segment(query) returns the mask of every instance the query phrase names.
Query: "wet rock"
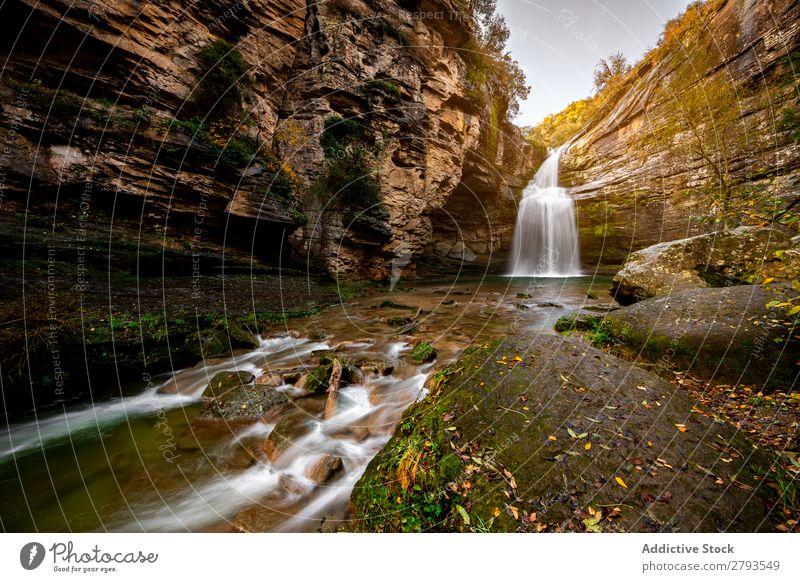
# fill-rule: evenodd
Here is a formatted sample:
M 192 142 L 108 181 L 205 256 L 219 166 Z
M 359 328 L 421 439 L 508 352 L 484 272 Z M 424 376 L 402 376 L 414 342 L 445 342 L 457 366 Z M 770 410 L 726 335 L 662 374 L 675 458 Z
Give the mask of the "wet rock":
M 266 373 L 256 378 L 255 383 L 257 385 L 272 387 L 277 387 L 283 384 L 282 377 L 275 374 Z
M 252 373 L 240 372 L 219 372 L 211 381 L 203 394 L 206 405 L 203 414 L 207 416 L 226 418 L 247 418 L 260 417 L 272 409 L 285 405 L 290 401 L 285 395 L 274 388 L 253 384 L 255 378 Z
M 552 302 L 543 302 L 537 304 L 537 307 L 542 308 L 564 308 L 564 305 Z
M 772 228 L 741 227 L 734 230 L 696 236 L 691 238 L 657 244 L 631 254 L 622 269 L 614 276 L 612 294 L 619 303 L 628 305 L 648 298 L 684 290 L 705 287 L 719 287 L 744 284 L 756 273 L 768 272 L 775 261 L 774 251 L 791 247 L 791 238 L 782 231 Z
M 796 362 L 800 353 L 800 341 L 777 321 L 787 319 L 781 309 L 765 307 L 770 302 L 781 297 L 761 286 L 736 286 L 721 289 L 707 288 L 689 290 L 650 299 L 617 310 L 605 316 L 616 339 L 635 349 L 642 359 L 659 364 L 662 371 L 674 368 L 690 371 L 717 381 L 755 383 L 786 389 L 791 386 L 799 370 Z
M 301 421 L 294 414 L 290 414 L 283 417 L 275 426 L 263 444 L 262 449 L 269 459 L 273 462 L 284 452 L 294 444 L 306 431 Z
M 319 485 L 325 484 L 333 478 L 343 467 L 343 463 L 341 458 L 330 454 L 325 454 L 306 472 L 306 476 L 312 481 Z
M 250 372 L 224 371 L 218 373 L 213 377 L 204 391 L 202 396 L 205 398 L 219 398 L 230 391 L 253 383 L 256 377 Z
M 394 370 L 394 363 L 380 360 L 363 360 L 356 363 L 356 365 L 368 374 L 374 374 L 380 376 L 390 375 Z
M 395 531 L 413 515 L 421 530 L 444 531 L 460 530 L 464 523 L 453 503 L 445 503 L 438 517 L 417 511 L 413 502 L 398 504 L 396 499 L 411 501 L 445 490 L 458 491 L 458 503 L 473 516 L 490 516 L 498 508 L 492 531 L 536 531 L 535 524 L 583 531 L 587 507 L 602 504 L 622 508 L 611 520 L 603 520 L 602 528 L 613 531 L 680 531 L 684 532 L 757 531 L 770 528 L 768 486 L 759 479 L 757 466 L 764 460 L 735 428 L 694 411 L 694 401 L 662 379 L 626 361 L 590 347 L 577 338 L 540 335 L 534 341 L 511 337 L 471 351 L 441 374 L 432 376 L 428 384 L 437 394 L 411 406 L 404 414 L 407 429 L 397 430 L 385 448 L 371 462 L 352 492 L 353 522 L 362 531 Z M 500 355 L 519 356 L 521 363 L 512 366 L 496 364 Z M 408 471 L 409 460 L 422 459 L 415 474 Z M 526 516 L 537 513 L 534 527 Z M 518 511 L 501 511 L 510 504 Z
M 311 331 L 308 335 L 309 339 L 316 341 L 321 341 L 328 337 L 328 332 L 323 329 L 319 328 Z
M 301 388 L 312 394 L 324 392 L 327 388 L 332 366 L 330 365 L 318 366 L 314 368 L 306 374 L 301 377 L 297 382 L 296 387 Z
M 339 390 L 342 379 L 342 365 L 338 359 L 334 359 L 332 363 L 330 375 L 328 381 L 327 396 L 325 408 L 323 416 L 326 419 L 331 418 L 335 413 L 338 400 Z
M 293 384 L 291 385 L 297 384 L 300 379 L 303 375 L 302 371 L 296 371 L 284 372 L 281 376 L 283 383 L 288 384 Z

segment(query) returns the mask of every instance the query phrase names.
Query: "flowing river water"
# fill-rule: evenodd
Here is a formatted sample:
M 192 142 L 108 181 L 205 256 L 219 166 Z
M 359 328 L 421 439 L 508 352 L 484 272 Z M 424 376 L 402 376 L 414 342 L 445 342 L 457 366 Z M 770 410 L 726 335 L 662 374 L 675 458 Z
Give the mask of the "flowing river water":
M 154 378 L 134 379 L 122 386 L 120 397 L 43 413 L 0 428 L 0 486 L 4 493 L 0 527 L 7 531 L 310 531 L 337 529 L 348 519 L 348 498 L 370 460 L 385 445 L 406 407 L 426 396 L 425 381 L 434 368 L 454 359 L 465 347 L 513 333 L 531 338 L 551 332 L 558 317 L 582 309 L 603 313 L 611 303 L 608 278 L 586 277 L 536 279 L 492 277 L 444 284 L 431 283 L 344 303 L 305 320 L 291 320 L 281 328 L 266 331 L 258 349 Z M 278 387 L 293 400 L 278 413 L 262 418 L 211 422 L 203 414 L 202 393 L 216 372 L 237 370 L 259 375 L 312 368 L 319 358 L 311 352 L 334 348 L 344 361 L 362 364 L 361 381 L 343 385 L 334 413 L 325 417 L 325 394 L 305 397 L 289 383 Z M 266 455 L 262 447 L 277 421 L 291 425 L 292 441 L 275 456 Z M 418 365 L 408 357 L 415 342 L 430 341 L 439 351 L 436 362 Z M 323 482 L 313 476 L 322 458 L 341 458 L 342 468 Z M 388 323 L 392 317 L 415 317 L 415 329 L 405 331 Z M 404 307 L 380 306 L 387 300 Z

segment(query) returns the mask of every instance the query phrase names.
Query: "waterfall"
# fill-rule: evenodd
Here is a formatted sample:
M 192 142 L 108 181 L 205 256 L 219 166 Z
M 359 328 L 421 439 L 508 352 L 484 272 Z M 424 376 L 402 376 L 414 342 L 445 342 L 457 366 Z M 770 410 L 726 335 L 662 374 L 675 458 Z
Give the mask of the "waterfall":
M 559 160 L 566 146 L 562 146 L 551 151 L 531 182 L 524 190 L 518 213 L 513 239 L 510 272 L 511 276 L 569 277 L 581 275 L 577 233 L 573 200 L 566 189 L 558 186 Z

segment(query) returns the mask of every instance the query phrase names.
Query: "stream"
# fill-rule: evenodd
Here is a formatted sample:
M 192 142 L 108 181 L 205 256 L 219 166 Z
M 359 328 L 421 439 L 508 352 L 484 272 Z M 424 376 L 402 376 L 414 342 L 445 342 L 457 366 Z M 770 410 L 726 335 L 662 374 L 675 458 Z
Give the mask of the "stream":
M 550 333 L 557 318 L 582 309 L 602 313 L 613 303 L 608 293 L 610 279 L 597 277 L 541 278 L 489 277 L 418 284 L 413 288 L 353 300 L 306 319 L 290 320 L 279 328 L 266 331 L 257 349 L 154 378 L 127 379 L 117 398 L 75 405 L 16 421 L 0 430 L 0 487 L 5 492 L 0 526 L 6 531 L 330 531 L 347 522 L 349 496 L 368 463 L 385 445 L 406 408 L 426 395 L 424 383 L 435 367 L 445 365 L 471 344 L 515 333 L 532 339 L 542 333 Z M 316 350 L 337 349 L 337 357 L 361 367 L 361 382 L 343 385 L 334 413 L 324 418 L 325 394 L 303 397 L 302 391 L 287 383 L 277 388 L 292 399 L 277 415 L 245 419 L 210 419 L 203 415 L 202 393 L 218 371 L 244 371 L 256 375 L 308 370 L 317 363 Z M 291 426 L 292 441 L 275 455 L 267 455 L 262 447 L 277 423 L 281 421 Z M 417 365 L 407 356 L 419 340 L 432 343 L 439 353 L 435 362 Z M 322 479 L 314 476 L 325 459 L 342 459 L 336 471 Z M 413 331 L 387 323 L 392 318 L 416 317 Z

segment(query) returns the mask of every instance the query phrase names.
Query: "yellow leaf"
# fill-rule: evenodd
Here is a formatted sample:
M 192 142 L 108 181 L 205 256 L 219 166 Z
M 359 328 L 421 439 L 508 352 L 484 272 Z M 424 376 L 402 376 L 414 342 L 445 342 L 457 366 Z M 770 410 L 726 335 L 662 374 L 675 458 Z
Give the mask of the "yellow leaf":
M 800 305 L 794 307 L 788 311 L 788 315 L 793 315 L 799 312 L 800 312 Z
M 626 484 L 623 479 L 617 476 L 616 478 L 615 476 L 615 481 L 622 487 L 627 489 L 628 487 Z
M 498 517 L 500 515 L 501 511 L 498 507 L 495 507 L 493 510 L 493 515 L 494 517 Z
M 550 435 L 549 437 L 548 435 L 548 441 L 556 441 L 557 439 L 554 435 Z
M 675 424 L 675 425 L 681 433 L 686 432 L 687 429 L 686 428 L 684 424 Z
M 521 362 L 524 360 L 519 356 L 518 355 L 513 358 L 513 361 Z
M 513 506 L 508 506 L 508 507 L 512 514 L 515 520 L 519 518 L 519 511 L 517 507 Z
M 591 443 L 586 443 L 584 447 L 585 450 L 587 451 L 591 449 L 592 445 Z
M 762 285 L 765 285 L 770 283 L 776 279 L 773 277 L 768 277 L 770 278 L 766 278 L 762 283 Z

